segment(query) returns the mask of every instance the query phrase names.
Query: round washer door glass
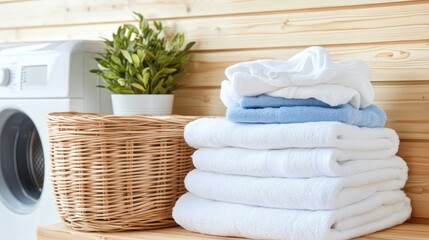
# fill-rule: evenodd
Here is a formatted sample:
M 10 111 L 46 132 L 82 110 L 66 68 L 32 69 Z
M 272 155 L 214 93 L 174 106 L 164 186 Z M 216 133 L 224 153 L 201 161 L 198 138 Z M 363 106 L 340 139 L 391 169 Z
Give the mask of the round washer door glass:
M 40 197 L 42 192 L 44 180 L 44 160 L 43 147 L 37 130 L 32 120 L 25 114 L 21 112 L 12 110 L 2 114 L 0 144 L 0 174 L 4 183 L 0 185 L 0 190 L 1 198 L 7 207 L 15 212 L 24 214 L 30 212 L 34 208 Z

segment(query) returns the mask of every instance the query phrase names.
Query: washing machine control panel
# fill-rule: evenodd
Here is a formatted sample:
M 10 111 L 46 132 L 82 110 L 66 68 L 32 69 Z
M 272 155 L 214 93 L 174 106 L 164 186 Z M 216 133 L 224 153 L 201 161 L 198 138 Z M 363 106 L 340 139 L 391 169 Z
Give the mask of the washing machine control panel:
M 100 88 L 95 87 L 102 81 L 94 74 L 89 71 L 98 67 L 94 58 L 98 56 L 96 53 L 104 51 L 104 44 L 100 41 L 86 41 L 74 40 L 72 41 L 42 42 L 36 43 L 0 44 L 0 99 L 16 99 L 41 98 L 45 99 L 62 98 L 96 98 Z
M 46 98 L 65 97 L 70 97 L 70 55 L 54 53 L 43 53 L 38 54 L 24 54 L 4 56 L 0 56 L 0 98 L 38 98 L 42 97 Z
M 44 86 L 47 84 L 48 76 L 47 71 L 48 73 L 48 65 L 28 65 L 20 66 L 17 64 L 10 64 L 6 67 L 4 66 L 0 66 L 0 87 L 5 88 L 12 92 L 23 90 L 29 87 L 40 86 Z
M 42 86 L 46 85 L 47 81 L 47 65 L 33 65 L 31 66 L 22 66 L 21 69 L 21 75 L 20 79 L 22 88 L 23 87 L 32 86 Z

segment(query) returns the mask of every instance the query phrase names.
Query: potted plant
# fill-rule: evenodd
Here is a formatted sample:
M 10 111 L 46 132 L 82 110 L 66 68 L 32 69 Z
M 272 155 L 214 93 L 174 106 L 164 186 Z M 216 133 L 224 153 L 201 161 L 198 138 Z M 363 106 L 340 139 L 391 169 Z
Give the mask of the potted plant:
M 159 21 L 153 21 L 153 25 L 149 25 L 148 20 L 138 13 L 133 12 L 139 19 L 138 27 L 132 24 L 122 24 L 113 35 L 113 40 L 103 39 L 106 46 L 106 52 L 102 54 L 96 59 L 99 69 L 90 70 L 103 79 L 106 84 L 99 87 L 104 87 L 112 92 L 112 99 L 113 113 L 119 115 L 136 114 L 159 115 L 171 115 L 174 95 L 171 92 L 177 88 L 176 80 L 185 75 L 185 66 L 188 62 L 190 58 L 190 50 L 196 42 L 190 42 L 184 46 L 184 33 L 177 33 L 170 37 L 165 36 L 163 30 L 163 24 Z

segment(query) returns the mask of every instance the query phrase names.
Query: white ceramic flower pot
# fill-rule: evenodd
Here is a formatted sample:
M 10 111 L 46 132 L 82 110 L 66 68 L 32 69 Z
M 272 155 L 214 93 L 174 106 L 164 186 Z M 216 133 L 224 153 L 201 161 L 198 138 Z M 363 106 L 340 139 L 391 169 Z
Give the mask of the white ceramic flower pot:
M 113 113 L 116 115 L 130 115 L 134 114 L 157 115 L 171 115 L 172 111 L 174 95 L 172 94 L 111 94 L 112 101 Z

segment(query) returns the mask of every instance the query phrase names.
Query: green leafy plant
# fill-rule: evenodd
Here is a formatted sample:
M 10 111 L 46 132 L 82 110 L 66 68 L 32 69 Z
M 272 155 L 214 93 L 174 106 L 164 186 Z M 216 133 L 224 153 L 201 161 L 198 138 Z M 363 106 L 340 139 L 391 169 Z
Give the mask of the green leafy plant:
M 116 94 L 169 94 L 177 88 L 176 80 L 185 75 L 185 66 L 188 62 L 190 58 L 190 50 L 196 42 L 190 42 L 184 46 L 184 33 L 177 33 L 170 38 L 164 37 L 163 26 L 160 21 L 153 21 L 153 26 L 149 25 L 148 20 L 141 14 L 134 12 L 139 21 L 138 27 L 132 24 L 124 24 L 118 28 L 112 40 L 104 39 L 106 47 L 106 52 L 95 59 L 98 63 L 99 69 L 94 69 L 90 71 L 96 74 L 104 80 L 107 85 L 99 87 L 104 87 Z

